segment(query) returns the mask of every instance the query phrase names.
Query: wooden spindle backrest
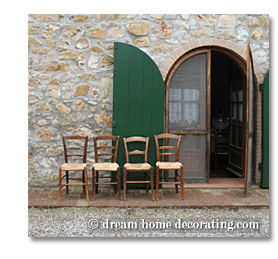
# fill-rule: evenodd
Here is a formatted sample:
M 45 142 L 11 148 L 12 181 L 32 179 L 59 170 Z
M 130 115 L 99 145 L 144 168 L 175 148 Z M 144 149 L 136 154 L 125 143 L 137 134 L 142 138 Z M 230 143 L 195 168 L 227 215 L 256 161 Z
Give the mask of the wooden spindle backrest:
M 98 163 L 99 163 L 99 157 L 102 156 L 109 156 L 113 157 L 113 161 L 114 163 L 117 162 L 118 149 L 119 141 L 120 136 L 104 135 L 103 136 L 93 137 L 94 141 L 95 157 L 95 162 Z M 97 145 L 101 142 L 98 141 L 102 141 L 109 140 L 115 141 L 115 146 L 113 146 L 113 142 L 111 146 L 107 145 Z M 103 149 L 109 149 L 112 151 L 108 153 L 98 153 L 100 152 L 98 151 Z
M 135 137 L 123 138 L 125 150 L 126 160 L 127 163 L 129 163 L 129 156 L 132 155 L 144 155 L 144 163 L 147 163 L 148 157 L 148 153 L 149 137 L 145 137 L 133 136 Z M 128 147 L 128 143 L 132 143 L 130 142 L 141 142 L 145 143 L 145 149 L 144 151 L 138 150 L 129 151 Z
M 64 149 L 65 161 L 67 164 L 68 162 L 68 157 L 83 157 L 83 163 L 86 163 L 87 155 L 87 151 L 88 139 L 87 135 L 86 137 L 75 135 L 71 136 L 65 136 L 67 137 L 62 136 Z M 82 147 L 78 146 L 73 146 L 77 144 L 73 142 L 75 141 L 74 140 L 80 140 L 85 142 L 83 144 L 82 142 Z M 84 151 L 81 153 L 74 153 L 70 152 L 73 150 L 79 150 Z M 72 140 L 74 141 L 69 141 L 72 143 L 68 143 L 70 142 L 67 140 Z
M 179 158 L 180 147 L 182 138 L 182 135 L 178 135 L 167 133 L 162 134 L 156 135 L 154 136 L 155 140 L 156 149 L 157 157 L 157 161 L 161 161 L 161 156 L 175 156 L 175 162 L 178 162 Z M 168 145 L 169 141 L 169 139 L 177 139 L 177 145 L 175 146 L 170 146 Z M 159 140 L 162 139 L 163 139 L 163 144 L 161 145 L 159 145 Z M 175 150 L 172 152 L 168 151 L 170 150 Z M 162 153 L 161 151 L 162 149 L 163 151 Z M 164 152 L 165 150 L 168 152 Z

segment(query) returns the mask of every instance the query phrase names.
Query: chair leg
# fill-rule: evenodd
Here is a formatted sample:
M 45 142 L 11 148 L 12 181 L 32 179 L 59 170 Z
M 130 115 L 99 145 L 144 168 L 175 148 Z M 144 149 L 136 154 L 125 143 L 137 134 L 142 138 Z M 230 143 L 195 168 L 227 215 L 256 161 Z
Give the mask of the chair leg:
M 126 172 L 126 195 L 128 192 L 128 186 L 127 181 L 129 181 L 129 174 L 127 170 Z
M 117 176 L 116 178 L 116 172 L 115 171 L 111 171 L 112 181 L 113 183 L 116 183 L 117 179 L 116 181 Z M 115 194 L 117 194 L 117 188 L 116 184 L 113 185 Z
M 125 202 L 126 200 L 126 193 L 127 187 L 126 184 L 127 186 L 126 180 L 127 174 L 126 176 L 127 173 L 125 168 L 124 168 L 123 183 L 123 198 Z
M 119 200 L 121 200 L 121 191 L 120 176 L 120 170 L 118 167 L 117 172 L 117 178 L 118 186 Z
M 149 183 L 146 183 L 146 191 L 148 195 L 149 187 Z M 148 181 L 148 172 L 145 172 L 145 181 Z
M 159 167 L 157 167 L 156 172 L 156 199 L 158 202 L 158 198 L 159 184 Z
M 85 183 L 85 187 L 86 193 L 87 201 L 89 201 L 89 197 L 88 184 L 87 169 L 88 168 L 85 168 L 84 172 L 84 176 L 85 180 L 84 178 Z
M 85 183 L 85 174 L 83 169 L 82 176 L 82 183 L 84 184 Z M 86 190 L 85 185 L 84 185 L 83 186 L 83 191 L 85 194 Z
M 66 171 L 66 182 L 68 185 L 69 181 L 69 171 Z M 66 192 L 68 195 L 69 191 L 69 187 L 70 186 L 66 185 Z
M 59 170 L 59 201 L 61 201 L 61 197 L 62 185 L 62 171 L 60 167 Z
M 92 200 L 94 200 L 96 190 L 95 181 L 95 171 L 93 167 L 92 172 Z
M 175 182 L 178 182 L 178 170 L 175 170 Z M 178 193 L 178 184 L 175 184 L 176 193 Z
M 100 172 L 96 171 L 96 181 L 98 184 L 99 181 L 99 173 Z M 95 186 L 96 188 L 96 193 L 98 193 L 98 185 L 97 183 Z
M 150 173 L 151 188 L 152 197 L 152 201 L 154 201 L 154 185 L 153 172 L 153 168 L 151 168 L 151 173 L 150 171 L 151 175 Z
M 184 176 L 183 165 L 180 170 L 181 170 L 181 174 L 180 178 L 181 182 L 181 187 L 182 199 L 185 200 L 184 184 Z

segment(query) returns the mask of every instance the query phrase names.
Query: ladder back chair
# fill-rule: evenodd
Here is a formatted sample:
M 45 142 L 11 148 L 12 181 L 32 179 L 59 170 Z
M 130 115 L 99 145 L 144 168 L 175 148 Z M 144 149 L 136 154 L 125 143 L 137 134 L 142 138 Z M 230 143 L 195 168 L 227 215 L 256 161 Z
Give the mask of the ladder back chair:
M 102 136 L 94 137 L 95 159 L 95 163 L 93 164 L 92 171 L 92 200 L 94 200 L 95 194 L 98 193 L 98 185 L 114 185 L 115 194 L 118 190 L 119 200 L 121 200 L 120 183 L 120 171 L 118 163 L 117 165 L 117 160 L 119 140 L 119 136 L 116 137 L 111 135 L 104 135 Z M 113 162 L 100 162 L 99 159 L 100 156 L 111 156 L 111 159 L 113 159 Z M 108 176 L 103 176 L 99 175 L 99 171 L 110 171 L 112 175 Z M 99 179 L 101 178 L 109 178 L 112 180 L 109 182 L 100 182 Z M 112 140 L 112 144 L 110 145 L 104 145 L 103 142 L 108 140 Z M 105 153 L 98 152 L 101 150 L 105 150 Z M 111 151 L 109 154 L 107 150 Z M 114 140 L 115 145 L 113 145 Z
M 87 199 L 89 201 L 88 181 L 87 172 L 87 166 L 86 161 L 87 157 L 87 153 L 88 137 L 79 136 L 69 136 L 63 137 L 62 135 L 63 142 L 65 159 L 65 163 L 59 168 L 59 201 L 61 200 L 62 188 L 66 185 L 66 193 L 68 193 L 70 185 L 83 185 L 83 189 Z M 82 178 L 74 177 L 76 178 L 69 178 L 69 171 L 82 171 Z M 82 163 L 69 163 L 69 157 L 82 157 Z M 73 180 L 78 181 L 82 180 L 82 183 L 70 183 L 69 180 Z M 66 184 L 61 180 L 66 177 Z M 63 176 L 62 173 L 64 171 L 66 172 Z
M 179 156 L 180 148 L 182 137 L 181 135 L 169 134 L 164 134 L 154 135 L 156 148 L 157 157 L 156 170 L 157 170 L 156 177 L 156 200 L 158 200 L 159 184 L 175 184 L 176 192 L 178 194 L 178 186 L 180 186 L 181 190 L 182 197 L 183 201 L 185 199 L 184 188 L 184 178 L 183 165 L 179 161 Z M 175 177 L 167 177 L 162 175 L 160 176 L 160 170 L 175 170 Z M 169 140 L 173 140 L 177 140 L 176 146 L 169 146 Z M 168 162 L 167 159 L 170 156 L 174 156 L 175 162 Z M 174 179 L 174 182 L 164 181 L 168 179 Z M 163 161 L 161 161 L 161 157 L 164 157 Z M 180 175 L 178 174 L 178 170 L 180 170 Z M 177 179 L 180 178 L 180 180 Z
M 126 163 L 124 165 L 123 186 L 123 193 L 124 201 L 126 200 L 127 184 L 130 183 L 136 184 L 140 183 L 142 184 L 146 184 L 146 188 L 147 194 L 149 189 L 149 184 L 151 185 L 152 199 L 153 201 L 154 199 L 153 174 L 153 167 L 147 162 L 148 158 L 148 153 L 149 137 L 145 137 L 133 136 L 135 137 L 123 138 L 125 150 L 126 159 Z M 129 173 L 131 172 L 144 172 L 145 174 L 145 181 L 129 181 Z M 144 162 L 142 163 L 130 163 L 130 156 L 132 156 L 133 155 L 143 155 L 144 157 Z M 137 150 L 130 151 L 132 143 L 139 143 L 137 142 L 145 144 L 145 150 L 143 151 Z

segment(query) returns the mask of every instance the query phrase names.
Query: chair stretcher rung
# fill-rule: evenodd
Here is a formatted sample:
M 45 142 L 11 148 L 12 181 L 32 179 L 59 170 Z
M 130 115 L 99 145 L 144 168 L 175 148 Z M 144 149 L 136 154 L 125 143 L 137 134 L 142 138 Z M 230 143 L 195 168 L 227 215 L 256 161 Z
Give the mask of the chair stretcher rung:
M 111 176 L 98 176 L 98 178 L 111 178 Z M 97 178 L 96 176 L 95 178 Z M 116 172 L 115 171 L 115 173 L 116 173 Z
M 83 179 L 81 178 L 67 178 L 70 180 L 81 181 Z
M 175 177 L 161 177 L 161 179 L 175 179 Z M 179 178 L 179 175 L 178 176 Z
M 159 182 L 159 184 L 176 184 L 181 185 L 181 183 L 179 182 Z
M 67 183 L 69 184 L 63 183 L 62 186 L 73 185 L 85 185 L 85 183 Z
M 68 178 L 69 180 L 73 180 L 80 181 L 83 179 L 81 178 Z M 66 176 L 66 174 L 62 176 L 61 179 L 65 178 Z
M 175 177 L 159 177 L 162 179 L 175 179 Z M 179 173 L 178 175 L 177 173 L 177 177 L 180 177 Z
M 116 185 L 119 183 L 117 182 L 113 182 L 105 183 L 99 182 L 95 182 L 96 185 Z
M 151 183 L 151 181 L 126 181 L 126 183 Z

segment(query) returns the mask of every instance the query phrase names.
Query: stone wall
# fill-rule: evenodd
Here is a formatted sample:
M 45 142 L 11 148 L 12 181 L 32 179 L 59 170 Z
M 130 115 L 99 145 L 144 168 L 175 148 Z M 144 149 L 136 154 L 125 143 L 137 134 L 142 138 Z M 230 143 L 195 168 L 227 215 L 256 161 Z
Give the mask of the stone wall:
M 111 134 L 112 130 L 113 66 L 113 45 L 115 41 L 127 43 L 134 45 L 146 52 L 156 63 L 160 69 L 175 50 L 188 42 L 198 39 L 209 38 L 225 39 L 240 44 L 250 43 L 255 60 L 264 74 L 269 68 L 269 20 L 268 15 L 212 15 L 162 14 L 150 15 L 98 14 L 89 15 L 36 14 L 28 16 L 28 55 L 29 79 L 28 93 L 29 97 L 28 122 L 29 132 L 28 140 L 29 186 L 58 186 L 58 167 L 64 162 L 63 149 L 60 133 L 64 135 L 79 134 L 89 136 L 88 163 L 90 168 L 94 160 L 92 137 L 103 134 Z

